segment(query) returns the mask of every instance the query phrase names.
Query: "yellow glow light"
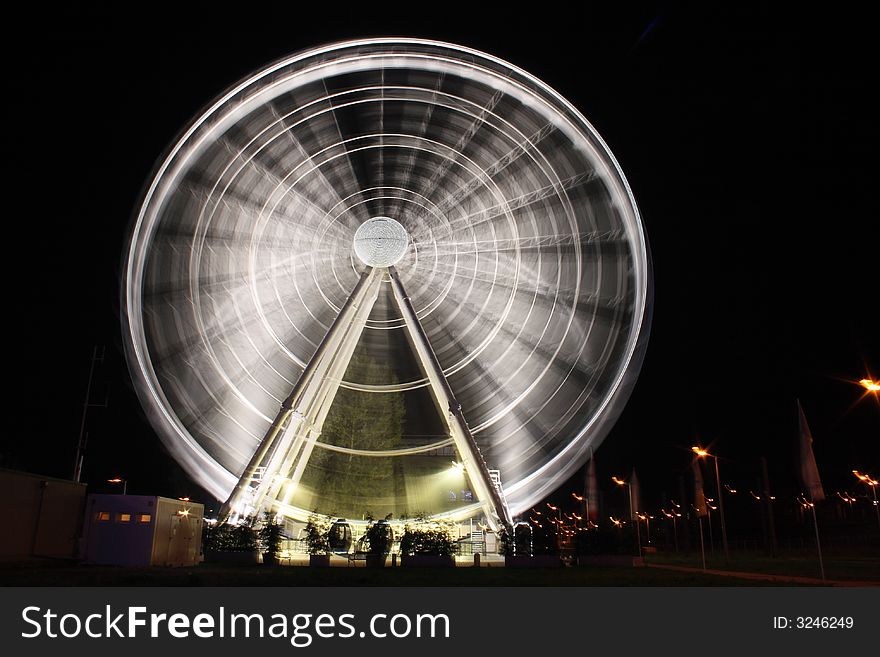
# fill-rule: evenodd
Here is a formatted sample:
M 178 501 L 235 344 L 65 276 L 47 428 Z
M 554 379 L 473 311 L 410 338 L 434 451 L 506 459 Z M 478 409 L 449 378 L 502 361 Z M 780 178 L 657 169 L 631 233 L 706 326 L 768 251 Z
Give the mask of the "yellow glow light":
M 694 446 L 691 448 L 694 453 L 701 457 L 709 456 L 710 455 L 707 450 L 697 446 Z
M 867 390 L 871 392 L 876 392 L 880 391 L 880 382 L 867 378 L 866 378 L 859 381 L 859 384 L 863 386 Z

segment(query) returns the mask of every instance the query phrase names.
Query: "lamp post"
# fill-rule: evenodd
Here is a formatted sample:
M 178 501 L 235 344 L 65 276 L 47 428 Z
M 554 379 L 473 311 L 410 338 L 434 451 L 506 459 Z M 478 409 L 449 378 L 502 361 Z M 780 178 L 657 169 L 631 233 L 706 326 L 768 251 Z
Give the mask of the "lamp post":
M 861 474 L 858 470 L 852 470 L 853 474 L 861 481 L 871 488 L 873 496 L 873 503 L 879 526 L 880 524 L 880 506 L 878 506 L 877 494 L 876 489 L 879 482 L 868 475 Z
M 716 479 L 716 485 L 718 493 L 718 500 L 720 513 L 722 534 L 722 540 L 725 556 L 725 560 L 729 562 L 729 551 L 726 526 L 722 490 L 720 480 L 718 461 L 718 457 L 707 452 L 708 451 L 697 446 L 693 446 L 692 450 L 698 457 L 710 457 L 714 459 Z
M 556 536 L 557 548 L 561 550 L 562 544 L 563 539 L 561 533 L 562 526 L 561 515 L 561 511 L 559 507 L 554 506 L 549 503 L 546 503 L 546 506 L 553 511 L 557 511 L 557 518 L 555 522 L 556 530 Z
M 714 539 L 712 525 L 711 512 L 718 510 L 718 507 L 712 505 L 713 499 L 711 498 L 706 498 L 707 510 L 707 514 L 709 529 L 710 549 L 710 553 L 714 559 Z
M 117 484 L 121 483 L 123 486 L 123 495 L 127 495 L 127 480 L 117 477 L 112 479 L 107 480 L 108 483 Z
M 632 501 L 632 488 L 630 482 L 620 479 L 613 475 L 612 481 L 619 486 L 626 486 L 628 490 L 630 513 L 631 521 L 633 521 L 636 527 L 638 551 L 638 556 L 642 558 L 642 548 L 640 538 L 640 528 L 639 521 L 635 516 Z
M 621 520 L 617 519 L 612 516 L 608 516 L 611 521 L 613 525 L 617 527 L 619 536 L 618 540 L 622 540 L 620 539 L 620 535 L 622 532 L 622 527 L 623 523 Z
M 644 520 L 646 522 L 647 540 L 647 544 L 649 545 L 651 544 L 650 523 L 651 516 L 646 512 L 643 514 L 639 514 L 637 511 L 637 516 L 640 520 Z
M 587 521 L 587 529 L 589 529 L 589 503 L 586 495 L 582 496 L 577 495 L 576 493 L 571 493 L 572 497 L 577 501 L 583 503 L 583 511 L 584 517 Z
M 672 520 L 673 525 L 673 529 L 674 543 L 676 553 L 678 552 L 677 529 L 676 522 L 676 518 L 682 515 L 673 510 L 671 513 L 666 511 L 665 509 L 661 509 L 661 511 L 666 518 Z

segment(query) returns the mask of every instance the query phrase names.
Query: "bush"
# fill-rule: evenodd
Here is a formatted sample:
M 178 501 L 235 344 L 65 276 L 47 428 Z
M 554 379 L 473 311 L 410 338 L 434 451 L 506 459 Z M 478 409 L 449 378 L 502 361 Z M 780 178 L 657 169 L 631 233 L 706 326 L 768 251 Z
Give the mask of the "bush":
M 232 541 L 231 542 L 230 551 L 243 552 L 251 552 L 257 550 L 259 545 L 258 537 L 255 526 L 257 521 L 256 516 L 248 516 L 232 527 L 231 534 Z
M 506 556 L 531 556 L 533 553 L 533 530 L 528 526 L 518 524 L 515 528 L 515 551 L 509 534 L 506 528 L 500 529 L 498 533 L 499 547 L 499 554 Z
M 281 548 L 283 525 L 278 522 L 276 515 L 272 512 L 267 510 L 264 513 L 262 525 L 258 532 L 259 545 L 261 550 L 272 557 L 276 557 L 280 552 Z
M 448 556 L 456 554 L 458 547 L 452 537 L 451 528 L 448 523 L 430 522 L 420 518 L 413 524 L 406 525 L 400 544 L 400 551 L 402 555 L 413 556 Z
M 329 537 L 329 533 L 332 526 L 332 519 L 328 516 L 324 516 L 313 513 L 309 518 L 308 522 L 305 529 L 308 552 L 311 555 L 321 555 L 330 553 Z
M 205 551 L 211 550 L 219 552 L 254 552 L 258 547 L 258 538 L 255 528 L 256 518 L 251 516 L 242 520 L 237 524 L 221 523 L 205 524 L 203 531 L 203 547 Z

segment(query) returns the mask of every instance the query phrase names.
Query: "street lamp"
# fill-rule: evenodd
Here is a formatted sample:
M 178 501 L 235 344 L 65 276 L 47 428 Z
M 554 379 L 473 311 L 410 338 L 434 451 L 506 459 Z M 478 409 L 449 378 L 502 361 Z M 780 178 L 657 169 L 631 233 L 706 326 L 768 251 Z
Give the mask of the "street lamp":
M 623 522 L 621 520 L 617 519 L 612 516 L 608 516 L 614 526 L 616 526 L 618 530 L 618 534 L 620 534 L 622 529 Z
M 583 513 L 585 518 L 589 519 L 590 514 L 589 507 L 589 499 L 585 496 L 580 496 L 575 493 L 571 493 L 572 497 L 583 505 Z
M 876 489 L 879 482 L 868 475 L 862 474 L 857 470 L 852 470 L 853 474 L 861 481 L 871 488 L 873 496 L 873 504 L 878 521 L 878 525 L 880 525 L 880 506 L 878 506 L 877 494 Z
M 562 543 L 563 539 L 561 533 L 562 529 L 561 510 L 559 507 L 554 506 L 547 502 L 546 505 L 550 510 L 557 512 L 557 518 L 555 522 L 557 542 L 557 546 L 560 550 L 562 547 Z M 551 522 L 554 522 L 552 519 Z
M 647 542 L 649 546 L 651 543 L 650 524 L 650 520 L 654 516 L 650 516 L 646 511 L 643 515 L 636 512 L 637 517 L 641 520 L 643 520 L 646 522 L 647 538 Z
M 841 494 L 838 490 L 837 495 L 847 506 L 851 510 L 847 513 L 852 514 L 852 507 L 853 503 L 857 501 L 855 497 L 851 496 L 848 492 Z
M 714 540 L 712 524 L 712 518 L 711 511 L 718 511 L 718 506 L 713 506 L 714 498 L 705 498 L 707 506 L 707 514 L 709 529 L 710 547 L 710 551 L 714 559 Z
M 692 450 L 699 458 L 709 457 L 714 459 L 716 479 L 716 485 L 718 493 L 718 499 L 720 512 L 722 535 L 722 539 L 725 556 L 725 560 L 729 562 L 729 551 L 724 510 L 722 490 L 720 479 L 718 461 L 717 456 L 711 454 L 706 450 L 697 446 L 693 446 Z
M 662 514 L 668 519 L 672 521 L 673 525 L 673 530 L 675 550 L 678 553 L 677 529 L 676 520 L 677 517 L 681 517 L 681 514 L 674 511 L 670 513 L 665 510 L 666 509 L 661 509 Z
M 127 480 L 118 477 L 106 480 L 108 483 L 117 484 L 123 484 L 123 495 L 127 495 Z
M 642 558 L 642 548 L 640 538 L 640 525 L 638 519 L 636 519 L 633 507 L 632 496 L 632 488 L 630 482 L 620 479 L 615 476 L 612 476 L 612 481 L 617 485 L 622 486 L 626 485 L 628 490 L 630 513 L 631 520 L 634 521 L 636 528 L 638 551 L 638 556 Z

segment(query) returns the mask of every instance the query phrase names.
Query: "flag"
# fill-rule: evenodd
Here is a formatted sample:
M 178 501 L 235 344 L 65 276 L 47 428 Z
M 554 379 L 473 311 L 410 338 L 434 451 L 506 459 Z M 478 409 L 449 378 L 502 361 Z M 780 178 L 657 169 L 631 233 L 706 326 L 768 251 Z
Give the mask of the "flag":
M 599 498 L 598 483 L 595 465 L 595 460 L 591 449 L 591 455 L 587 469 L 586 488 L 585 493 L 588 503 L 588 519 L 594 522 L 598 522 L 599 518 Z
M 825 496 L 814 455 L 812 447 L 813 439 L 801 405 L 798 399 L 799 427 L 799 470 L 800 480 L 811 502 L 819 502 L 825 499 Z
M 695 489 L 694 498 L 696 510 L 698 517 L 704 517 L 708 515 L 708 510 L 705 497 L 703 479 L 699 459 L 695 458 L 692 463 Z
M 630 484 L 632 499 L 632 508 L 634 513 L 637 514 L 641 511 L 641 504 L 639 484 L 635 469 L 633 468 L 630 480 Z

